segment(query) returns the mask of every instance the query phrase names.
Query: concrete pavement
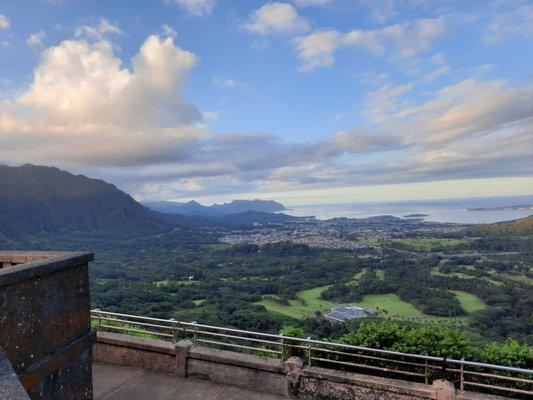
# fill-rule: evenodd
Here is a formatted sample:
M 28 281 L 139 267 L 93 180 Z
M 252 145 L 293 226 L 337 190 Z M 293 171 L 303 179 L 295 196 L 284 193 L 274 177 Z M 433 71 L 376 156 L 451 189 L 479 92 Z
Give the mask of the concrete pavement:
M 95 400 L 207 400 L 211 399 L 218 400 L 281 400 L 286 398 L 283 397 L 260 393 L 232 386 L 228 386 L 193 378 L 180 378 L 175 375 L 145 370 L 139 368 L 98 363 L 93 363 L 93 387 Z

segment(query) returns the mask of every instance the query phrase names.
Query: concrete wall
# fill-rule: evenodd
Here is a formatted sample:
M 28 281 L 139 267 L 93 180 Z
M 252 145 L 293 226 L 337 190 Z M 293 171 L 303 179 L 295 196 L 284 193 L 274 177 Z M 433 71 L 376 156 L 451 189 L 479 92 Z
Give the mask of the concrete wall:
M 300 358 L 293 357 L 283 363 L 279 360 L 227 351 L 195 346 L 189 341 L 181 341 L 176 344 L 157 340 L 147 339 L 106 332 L 99 332 L 93 351 L 95 361 L 100 362 L 138 367 L 176 374 L 182 377 L 190 377 L 213 381 L 222 384 L 238 386 L 259 392 L 281 395 L 289 398 L 307 400 L 341 400 L 364 399 L 395 400 L 414 400 L 421 399 L 448 400 L 459 399 L 464 400 L 503 399 L 499 397 L 456 391 L 452 383 L 445 381 L 436 381 L 431 385 L 345 372 L 322 368 L 306 366 Z
M 91 348 L 96 336 L 90 327 L 90 308 L 88 270 L 88 264 L 93 258 L 92 254 L 84 253 L 0 252 L 0 261 L 5 267 L 0 270 L 0 343 L 15 372 L 32 399 L 92 399 Z

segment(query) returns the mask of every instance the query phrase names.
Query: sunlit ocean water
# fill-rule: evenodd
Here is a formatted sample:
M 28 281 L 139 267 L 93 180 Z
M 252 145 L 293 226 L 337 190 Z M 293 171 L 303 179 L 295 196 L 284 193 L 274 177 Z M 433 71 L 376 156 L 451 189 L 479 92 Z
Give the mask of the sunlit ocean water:
M 491 197 L 416 201 L 359 203 L 318 205 L 292 206 L 286 213 L 291 215 L 302 216 L 308 216 L 313 215 L 321 219 L 326 219 L 338 217 L 361 218 L 380 215 L 390 215 L 401 217 L 410 214 L 426 214 L 425 220 L 439 222 L 448 222 L 474 224 L 507 221 L 526 217 L 533 214 L 533 210 L 494 210 L 472 211 L 466 210 L 472 208 L 483 208 L 526 205 L 533 205 L 533 195 L 523 196 Z

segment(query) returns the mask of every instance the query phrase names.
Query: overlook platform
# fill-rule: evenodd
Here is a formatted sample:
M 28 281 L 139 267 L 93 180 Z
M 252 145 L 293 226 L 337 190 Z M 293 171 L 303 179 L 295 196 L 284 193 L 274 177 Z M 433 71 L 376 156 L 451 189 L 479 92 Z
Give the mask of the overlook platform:
M 256 392 L 233 386 L 229 386 L 192 378 L 187 379 L 178 377 L 174 374 L 150 371 L 134 367 L 97 363 L 93 363 L 93 391 L 95 400 L 143 400 L 147 399 L 156 400 L 248 400 L 278 400 L 285 399 L 285 397 Z

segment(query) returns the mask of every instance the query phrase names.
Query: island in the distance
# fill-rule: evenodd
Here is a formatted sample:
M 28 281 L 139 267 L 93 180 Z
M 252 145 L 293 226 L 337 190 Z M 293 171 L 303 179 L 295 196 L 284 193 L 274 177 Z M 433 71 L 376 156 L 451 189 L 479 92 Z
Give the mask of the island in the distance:
M 413 213 L 415 214 L 411 214 L 403 215 L 404 218 L 423 218 L 428 216 L 427 214 L 417 213 Z
M 533 210 L 533 205 L 516 205 L 512 206 L 507 206 L 491 207 L 469 208 L 467 208 L 467 211 L 502 211 L 523 210 Z

